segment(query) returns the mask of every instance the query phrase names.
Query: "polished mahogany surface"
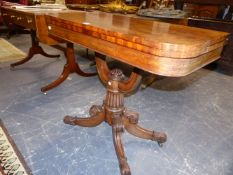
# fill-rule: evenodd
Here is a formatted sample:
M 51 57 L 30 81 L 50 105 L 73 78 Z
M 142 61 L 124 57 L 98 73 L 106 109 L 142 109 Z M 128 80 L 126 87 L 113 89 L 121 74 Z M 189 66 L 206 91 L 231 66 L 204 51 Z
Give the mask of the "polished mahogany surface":
M 219 58 L 227 37 L 227 33 L 208 30 L 154 21 L 121 15 L 99 12 L 77 12 L 72 14 L 67 13 L 53 14 L 46 15 L 46 19 L 50 29 L 49 33 L 75 43 L 81 44 L 93 50 L 112 57 L 126 63 L 155 74 L 170 76 L 184 76 L 205 65 Z
M 121 15 L 116 15 L 107 13 L 97 12 L 90 13 L 80 12 L 71 15 L 67 13 L 62 14 L 58 14 L 60 24 L 71 25 L 74 27 L 72 30 L 77 31 L 83 30 L 82 33 L 88 33 L 89 35 L 122 45 L 151 54 L 160 56 L 179 57 L 181 58 L 194 57 L 204 53 L 208 52 L 211 46 L 214 46 L 210 50 L 215 49 L 214 44 L 218 43 L 225 40 L 226 33 L 224 33 L 183 26 L 153 21 L 138 19 L 140 18 L 134 18 Z M 166 50 L 173 51 L 167 54 Z
M 44 14 L 49 13 L 61 13 L 65 11 L 71 13 L 72 13 L 72 11 L 67 9 L 68 10 L 59 10 L 32 8 L 26 8 L 29 6 L 24 7 L 20 6 L 2 6 L 1 9 L 2 14 L 5 22 L 7 23 L 11 23 L 16 24 L 25 28 L 30 29 L 36 31 L 36 34 L 38 38 L 42 43 L 50 45 L 54 45 L 59 43 L 63 41 L 56 38 L 56 39 L 49 37 L 48 34 L 47 26 L 45 21 Z
M 1 6 L 2 9 L 6 9 L 10 11 L 14 12 L 16 11 L 21 13 L 22 14 L 40 15 L 42 15 L 48 13 L 61 13 L 67 11 L 65 12 L 70 12 L 73 10 L 65 9 L 53 9 L 39 8 L 38 6 L 38 8 L 27 6 L 19 6 L 15 5 L 17 6 Z

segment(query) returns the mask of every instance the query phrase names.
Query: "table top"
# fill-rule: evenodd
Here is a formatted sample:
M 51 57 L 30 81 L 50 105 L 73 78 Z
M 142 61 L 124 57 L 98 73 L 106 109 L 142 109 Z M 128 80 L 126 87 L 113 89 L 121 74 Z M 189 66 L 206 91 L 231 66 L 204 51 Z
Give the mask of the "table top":
M 49 27 L 49 34 L 74 43 L 80 44 L 88 48 L 133 66 L 151 73 L 166 76 L 184 76 L 220 58 L 221 53 L 227 39 L 228 33 L 209 30 L 155 21 L 142 19 L 134 17 L 95 11 L 96 12 L 88 12 L 78 11 L 72 14 L 68 13 L 61 13 L 45 15 L 46 21 Z
M 2 9 L 5 9 L 9 11 L 13 11 L 18 12 L 24 14 L 30 14 L 39 15 L 43 15 L 47 13 L 62 13 L 64 11 L 71 11 L 71 10 L 63 8 L 53 8 L 47 7 L 49 8 L 37 6 L 28 6 L 18 5 L 14 5 L 12 6 L 1 6 Z
M 136 67 L 152 73 L 167 76 L 184 76 L 220 58 L 223 47 L 227 39 L 228 33 L 173 24 L 143 19 L 136 17 L 125 15 L 114 14 L 96 11 L 90 12 L 67 10 L 51 11 L 53 10 L 15 9 L 7 7 L 2 8 L 11 11 L 17 12 L 17 13 L 36 16 L 36 26 L 38 38 L 46 44 L 56 44 L 57 41 L 49 39 L 48 34 L 71 42 L 80 44 L 95 51 L 111 57 Z M 14 19 L 13 22 L 21 24 L 27 24 L 22 21 L 30 22 L 29 18 L 22 15 L 22 19 Z M 47 25 L 49 25 L 49 31 L 47 31 Z
M 56 25 L 65 26 L 72 26 L 72 31 L 77 31 L 81 30 L 89 35 L 115 43 L 147 53 L 159 56 L 164 56 L 178 58 L 190 58 L 198 56 L 217 48 L 213 46 L 223 41 L 226 39 L 227 33 L 184 26 L 154 21 L 114 14 L 99 12 L 78 12 L 71 15 L 69 13 L 49 14 Z
M 67 9 L 57 9 L 35 8 L 31 6 L 20 6 L 14 5 L 16 6 L 3 6 L 2 5 L 1 10 L 4 20 L 8 23 L 13 23 L 23 27 L 29 29 L 36 31 L 36 34 L 40 42 L 50 45 L 55 45 L 59 43 L 64 42 L 56 38 L 52 38 L 48 36 L 47 26 L 44 18 L 44 14 L 49 13 L 55 13 L 53 14 L 67 12 L 72 13 L 72 11 Z M 26 7 L 31 7 L 29 8 Z

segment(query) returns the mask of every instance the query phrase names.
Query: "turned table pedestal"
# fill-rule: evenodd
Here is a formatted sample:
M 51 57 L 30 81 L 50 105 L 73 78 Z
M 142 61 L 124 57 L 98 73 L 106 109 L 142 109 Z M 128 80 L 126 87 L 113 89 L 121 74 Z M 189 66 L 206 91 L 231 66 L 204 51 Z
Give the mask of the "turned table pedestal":
M 69 116 L 65 116 L 64 121 L 65 123 L 73 125 L 77 125 L 87 127 L 93 127 L 98 125 L 104 121 L 112 126 L 112 130 L 113 140 L 121 171 L 121 175 L 130 175 L 130 169 L 124 151 L 123 145 L 121 140 L 121 136 L 124 130 L 137 137 L 154 141 L 157 141 L 160 145 L 166 141 L 166 134 L 148 130 L 143 128 L 138 125 L 139 116 L 138 112 L 130 111 L 124 106 L 124 93 L 129 93 L 135 90 L 140 84 L 142 76 L 136 72 L 132 72 L 130 77 L 127 80 L 126 78 L 120 69 L 114 69 L 110 71 L 107 66 L 106 62 L 102 59 L 96 55 L 97 69 L 99 70 L 100 74 L 104 72 L 108 76 L 107 85 L 106 83 L 107 89 L 106 96 L 104 100 L 102 105 L 93 105 L 90 109 L 89 113 L 90 117 L 88 118 L 81 118 Z M 104 82 L 107 80 L 103 79 L 101 80 Z M 101 79 L 104 77 L 100 75 Z M 102 71 L 99 69 L 105 69 Z

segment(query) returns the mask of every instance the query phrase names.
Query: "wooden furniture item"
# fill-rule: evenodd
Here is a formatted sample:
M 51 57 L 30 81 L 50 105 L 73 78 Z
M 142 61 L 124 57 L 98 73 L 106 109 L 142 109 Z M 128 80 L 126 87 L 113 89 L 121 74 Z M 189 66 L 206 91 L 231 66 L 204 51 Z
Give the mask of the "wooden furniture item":
M 0 0 L 0 7 L 5 6 L 23 5 L 28 5 L 29 1 L 28 3 L 28 0 L 20 0 L 16 1 L 18 0 L 14 1 L 8 0 L 9 1 Z M 11 35 L 12 30 L 15 30 L 17 27 L 13 25 L 8 25 L 8 31 L 6 30 L 3 31 L 4 33 L 7 32 L 7 37 L 9 38 Z M 0 27 L 3 25 L 5 25 L 3 22 L 2 14 L 1 11 L 1 7 L 0 9 Z M 0 33 L 1 31 L 2 33 L 2 28 L 0 28 Z
M 2 7 L 1 9 L 4 19 L 8 23 L 13 23 L 24 27 L 30 29 L 31 35 L 32 45 L 30 49 L 26 58 L 10 65 L 13 69 L 16 66 L 23 64 L 28 61 L 32 59 L 35 54 L 40 54 L 47 57 L 59 57 L 59 55 L 51 55 L 46 53 L 39 44 L 40 41 L 45 44 L 50 45 L 63 50 L 65 54 L 67 61 L 60 76 L 56 80 L 49 84 L 41 88 L 41 91 L 44 92 L 56 87 L 64 81 L 68 77 L 70 73 L 76 73 L 79 75 L 86 77 L 96 75 L 96 73 L 86 73 L 81 70 L 78 64 L 75 60 L 73 44 L 67 42 L 67 48 L 65 49 L 57 46 L 57 44 L 66 42 L 56 37 L 52 37 L 48 36 L 48 30 L 44 15 L 45 14 L 52 11 L 51 9 L 45 10 L 47 9 L 25 9 L 21 8 L 17 9 L 10 7 Z M 68 10 L 62 10 L 60 11 L 53 11 L 54 14 L 66 12 L 72 13 L 74 11 Z
M 31 31 L 31 35 L 32 45 L 26 58 L 16 63 L 11 64 L 11 68 L 22 64 L 28 61 L 36 54 L 41 54 L 48 57 L 59 57 L 59 55 L 50 55 L 44 52 L 42 48 L 39 44 L 40 41 L 50 45 L 54 45 L 59 43 L 59 42 L 45 35 L 42 34 L 47 31 L 47 27 L 42 25 L 40 25 L 41 21 L 39 20 L 35 21 L 36 16 L 36 12 L 38 13 L 38 11 L 33 11 L 20 9 L 16 9 L 11 7 L 3 6 L 1 9 L 4 20 L 7 23 L 12 23 L 26 28 L 30 30 Z M 39 27 L 38 32 L 37 31 L 37 27 Z M 39 35 L 39 37 L 36 36 Z
M 167 137 L 165 133 L 151 131 L 143 128 L 138 125 L 138 121 L 139 117 L 138 113 L 128 110 L 124 105 L 124 93 L 130 93 L 136 89 L 140 83 L 142 78 L 140 72 L 142 70 L 155 74 L 177 77 L 184 76 L 193 72 L 219 58 L 227 37 L 227 33 L 189 27 L 153 21 L 147 21 L 136 18 L 100 12 L 77 12 L 72 15 L 68 13 L 64 13 L 56 15 L 51 14 L 46 16 L 50 34 L 71 42 L 80 44 L 95 51 L 95 55 L 98 73 L 100 78 L 107 87 L 107 93 L 102 105 L 98 106 L 95 105 L 90 108 L 90 118 L 82 118 L 66 116 L 63 121 L 68 124 L 90 127 L 94 127 L 104 121 L 111 125 L 115 150 L 118 157 L 120 169 L 122 175 L 130 175 L 131 173 L 124 151 L 123 145 L 121 139 L 121 135 L 125 130 L 134 135 L 140 138 L 156 141 L 160 144 L 165 142 Z M 119 69 L 109 70 L 105 60 L 105 56 L 109 56 L 115 59 L 136 67 L 127 79 Z

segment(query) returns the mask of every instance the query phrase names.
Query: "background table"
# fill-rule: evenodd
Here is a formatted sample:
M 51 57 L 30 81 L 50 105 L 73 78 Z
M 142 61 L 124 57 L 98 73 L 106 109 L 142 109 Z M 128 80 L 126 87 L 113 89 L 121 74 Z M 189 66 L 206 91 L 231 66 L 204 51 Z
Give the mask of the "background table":
M 4 19 L 6 23 L 13 23 L 20 26 L 24 27 L 30 30 L 31 35 L 32 45 L 28 53 L 27 57 L 15 63 L 11 64 L 12 68 L 19 65 L 23 64 L 28 61 L 36 54 L 40 54 L 47 57 L 59 57 L 59 55 L 51 55 L 46 53 L 39 44 L 39 42 L 49 45 L 53 46 L 64 51 L 67 59 L 67 63 L 65 64 L 62 72 L 60 76 L 56 80 L 45 86 L 41 88 L 41 91 L 44 92 L 49 90 L 59 85 L 68 77 L 70 73 L 76 73 L 82 76 L 86 77 L 96 75 L 96 73 L 86 73 L 81 70 L 78 64 L 75 60 L 75 57 L 73 45 L 74 44 L 66 42 L 67 46 L 64 49 L 57 44 L 65 43 L 65 41 L 57 37 L 51 36 L 48 35 L 48 28 L 45 19 L 44 14 L 49 12 L 54 14 L 63 13 L 68 13 L 70 14 L 76 11 L 65 9 L 66 10 L 52 9 L 48 9 L 21 7 L 16 8 L 14 7 L 6 7 L 2 6 L 1 9 Z

